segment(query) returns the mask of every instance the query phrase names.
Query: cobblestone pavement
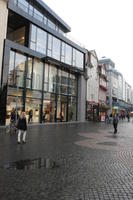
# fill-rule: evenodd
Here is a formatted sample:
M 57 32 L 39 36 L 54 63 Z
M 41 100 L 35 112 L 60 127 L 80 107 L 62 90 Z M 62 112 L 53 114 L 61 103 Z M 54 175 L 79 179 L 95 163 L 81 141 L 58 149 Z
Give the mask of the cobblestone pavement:
M 118 133 L 115 137 L 113 134 L 113 127 L 110 125 L 99 123 L 84 123 L 55 125 L 33 126 L 28 128 L 27 144 L 18 145 L 16 141 L 17 135 L 10 135 L 1 130 L 0 139 L 0 200 L 78 200 L 122 200 L 133 199 L 133 122 L 119 122 Z M 21 160 L 39 158 L 39 157 L 48 158 L 56 162 L 57 167 L 53 168 L 45 168 L 26 170 L 3 169 L 4 166 L 11 162 Z

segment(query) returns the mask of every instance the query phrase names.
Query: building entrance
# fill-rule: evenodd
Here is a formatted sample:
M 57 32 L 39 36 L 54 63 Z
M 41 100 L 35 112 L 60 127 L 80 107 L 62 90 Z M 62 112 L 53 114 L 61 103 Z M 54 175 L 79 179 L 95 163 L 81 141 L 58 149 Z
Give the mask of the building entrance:
M 40 122 L 40 117 L 41 105 L 41 101 L 38 99 L 34 99 L 26 98 L 25 109 L 27 120 L 30 122 Z
M 66 122 L 67 120 L 67 109 L 68 107 L 67 96 L 59 95 L 57 99 L 57 115 L 56 120 L 59 122 Z

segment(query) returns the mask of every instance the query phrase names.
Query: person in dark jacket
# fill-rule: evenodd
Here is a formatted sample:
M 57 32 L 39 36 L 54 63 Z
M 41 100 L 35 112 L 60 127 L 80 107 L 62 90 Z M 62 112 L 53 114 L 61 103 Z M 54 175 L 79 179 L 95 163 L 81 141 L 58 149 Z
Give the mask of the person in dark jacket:
M 29 109 L 29 114 L 28 123 L 32 122 L 33 112 L 32 108 L 30 111 Z
M 14 107 L 11 112 L 10 122 L 15 122 L 16 118 L 16 115 Z
M 21 135 L 23 132 L 22 143 L 26 143 L 25 138 L 26 140 L 27 129 L 27 125 L 26 116 L 25 112 L 21 112 L 20 117 L 19 117 L 17 126 L 18 130 L 18 144 L 21 144 Z
M 119 116 L 115 113 L 113 117 L 113 121 L 114 131 L 115 135 L 117 132 L 118 120 L 119 122 L 118 117 Z

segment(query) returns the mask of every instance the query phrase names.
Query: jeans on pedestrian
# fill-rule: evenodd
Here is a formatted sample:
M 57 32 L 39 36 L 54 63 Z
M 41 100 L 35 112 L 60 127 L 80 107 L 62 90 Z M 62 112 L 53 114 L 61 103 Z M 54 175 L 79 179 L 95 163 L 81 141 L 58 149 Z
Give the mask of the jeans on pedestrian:
M 22 141 L 25 142 L 27 131 L 19 130 L 18 133 L 18 142 L 21 142 L 21 135 L 23 132 Z

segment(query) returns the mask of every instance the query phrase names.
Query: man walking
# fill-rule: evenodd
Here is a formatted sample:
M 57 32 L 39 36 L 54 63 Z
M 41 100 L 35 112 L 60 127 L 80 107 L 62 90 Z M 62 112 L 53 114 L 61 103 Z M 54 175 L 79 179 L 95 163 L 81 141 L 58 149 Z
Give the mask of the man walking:
M 117 132 L 118 120 L 118 115 L 115 113 L 113 117 L 113 122 L 114 130 L 114 134 L 118 133 Z

